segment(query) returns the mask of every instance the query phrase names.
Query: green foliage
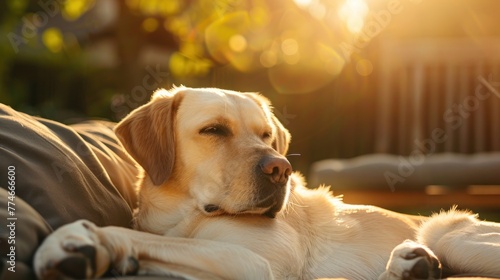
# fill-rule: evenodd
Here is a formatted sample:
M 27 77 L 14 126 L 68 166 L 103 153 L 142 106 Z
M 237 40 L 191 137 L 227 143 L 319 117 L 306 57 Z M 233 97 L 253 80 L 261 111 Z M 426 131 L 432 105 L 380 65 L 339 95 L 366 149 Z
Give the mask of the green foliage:
M 210 78 L 216 69 L 225 69 L 233 73 L 243 73 L 264 78 L 260 83 L 269 84 L 279 93 L 306 93 L 315 91 L 330 83 L 342 70 L 348 57 L 337 47 L 351 36 L 339 22 L 336 15 L 338 1 L 256 0 L 136 0 L 99 2 L 95 0 L 8 0 L 0 3 L 0 101 L 33 113 L 60 119 L 65 119 L 89 114 L 111 118 L 123 115 L 113 115 L 113 109 L 101 104 L 114 102 L 122 105 L 149 74 L 145 69 L 143 57 L 149 55 L 145 49 L 152 47 L 160 50 L 167 59 L 158 62 L 163 69 L 168 69 L 169 76 L 162 78 L 158 86 L 168 87 L 171 83 L 186 83 L 195 85 Z M 127 105 L 126 113 L 139 103 L 147 101 L 147 95 Z M 68 108 L 75 113 L 58 116 L 58 108 Z M 114 19 L 112 23 L 103 24 L 108 16 Z M 106 42 L 109 49 L 99 50 Z

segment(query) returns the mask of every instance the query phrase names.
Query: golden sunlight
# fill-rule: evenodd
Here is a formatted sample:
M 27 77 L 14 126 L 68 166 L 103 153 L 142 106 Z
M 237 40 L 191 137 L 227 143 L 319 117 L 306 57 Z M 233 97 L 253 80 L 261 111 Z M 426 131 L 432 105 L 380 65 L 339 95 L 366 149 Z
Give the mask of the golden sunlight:
M 301 7 L 305 7 L 310 5 L 312 2 L 312 0 L 294 0 L 294 2 L 295 2 L 297 6 Z
M 364 25 L 364 20 L 368 12 L 368 6 L 364 0 L 346 0 L 343 5 L 339 8 L 338 13 L 339 17 L 344 21 L 347 26 L 348 30 L 353 33 L 359 33 L 362 29 Z

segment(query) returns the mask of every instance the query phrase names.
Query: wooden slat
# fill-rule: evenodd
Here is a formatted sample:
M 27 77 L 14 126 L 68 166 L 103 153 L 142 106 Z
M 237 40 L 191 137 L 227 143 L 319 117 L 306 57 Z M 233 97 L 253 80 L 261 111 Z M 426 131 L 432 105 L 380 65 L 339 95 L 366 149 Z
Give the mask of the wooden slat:
M 410 152 L 411 147 L 409 144 L 410 126 L 408 115 L 409 117 L 409 110 L 411 103 L 409 96 L 410 92 L 410 88 L 408 82 L 408 77 L 409 73 L 407 68 L 403 68 L 398 74 L 399 86 L 399 105 L 398 132 L 398 139 L 397 143 L 398 147 L 398 154 L 406 154 Z
M 463 109 L 457 109 L 464 113 L 459 113 L 462 119 L 462 125 L 458 129 L 459 137 L 458 141 L 459 147 L 459 152 L 464 153 L 469 153 L 469 145 L 471 134 L 469 127 L 471 122 L 471 113 Z M 457 82 L 459 85 L 458 91 L 459 97 L 458 103 L 459 107 L 457 108 L 463 108 L 464 103 L 467 97 L 470 93 L 469 80 L 469 72 L 466 66 L 461 66 L 459 73 L 459 79 Z
M 381 43 L 380 56 L 384 63 L 380 70 L 380 79 L 378 85 L 378 104 L 375 152 L 394 152 L 405 155 L 411 152 L 415 140 L 421 140 L 438 127 L 446 130 L 447 140 L 435 152 L 444 152 L 474 153 L 500 150 L 500 100 L 491 98 L 485 101 L 477 101 L 474 96 L 477 85 L 476 76 L 490 77 L 492 73 L 496 79 L 500 79 L 498 73 L 500 62 L 500 38 L 485 38 L 473 41 L 467 38 L 462 39 L 422 40 L 386 40 Z M 478 110 L 467 111 L 467 108 L 478 105 Z
M 343 201 L 352 204 L 362 204 L 373 205 L 389 209 L 402 208 L 428 207 L 445 208 L 450 207 L 454 205 L 458 205 L 462 208 L 472 208 L 476 207 L 487 208 L 500 209 L 500 194 L 492 195 L 493 194 L 476 195 L 472 195 L 464 191 L 460 192 L 453 192 L 441 195 L 428 195 L 423 191 L 400 191 L 390 192 L 390 190 L 384 191 L 365 190 L 361 191 L 350 191 L 334 192 L 335 195 L 343 194 Z
M 391 84 L 392 82 L 390 69 L 383 69 L 381 75 L 381 79 L 379 83 L 379 91 L 380 97 L 378 100 L 378 111 L 379 119 L 377 125 L 377 130 L 375 148 L 375 152 L 380 153 L 385 153 L 389 152 L 389 146 L 390 136 L 389 129 L 391 114 L 393 94 Z
M 451 64 L 447 64 L 445 70 L 445 110 L 451 110 L 455 101 L 456 87 L 457 72 L 457 68 Z M 454 135 L 457 133 L 454 130 L 452 122 L 447 121 L 445 124 L 445 129 L 447 137 L 445 144 L 445 152 L 454 152 L 456 144 L 455 143 L 455 139 Z
M 426 102 L 424 108 L 428 105 L 429 111 L 423 114 L 427 113 L 429 116 L 425 127 L 424 128 L 424 136 L 429 137 L 433 130 L 437 128 L 443 128 L 441 122 L 444 111 L 442 108 L 442 97 L 443 93 L 440 90 L 440 85 L 443 84 L 442 77 L 440 74 L 440 68 L 436 65 L 431 65 L 429 72 L 430 72 L 429 81 L 430 84 Z M 443 150 L 442 145 L 438 145 L 435 152 L 439 152 Z
M 412 96 L 411 95 L 412 113 L 413 111 L 412 120 L 412 125 L 410 143 L 412 149 L 419 149 L 414 146 L 415 141 L 420 141 L 424 138 L 423 133 L 423 96 L 424 98 L 423 88 L 425 83 L 424 70 L 424 66 L 417 62 L 415 65 L 413 74 L 412 79 L 410 92 Z
M 487 102 L 490 104 L 491 116 L 490 120 L 491 138 L 491 148 L 496 151 L 500 151 L 500 96 L 497 96 L 493 93 L 491 93 L 491 102 Z M 500 83 L 500 65 L 496 64 L 492 69 L 492 73 L 490 73 L 492 79 L 495 84 Z M 497 92 L 500 92 L 500 88 L 497 86 Z M 488 80 L 489 75 L 485 77 Z
M 486 129 L 485 131 L 486 120 L 485 116 L 486 114 L 486 110 L 488 110 L 488 106 L 486 106 L 485 102 L 475 98 L 479 103 L 479 109 L 471 114 L 475 115 L 474 116 L 474 152 L 482 152 L 486 151 Z M 479 83 L 476 78 L 476 77 L 480 76 L 484 76 L 483 63 L 478 63 L 475 67 L 475 75 L 473 80 L 476 84 L 472 90 L 471 88 L 470 95 L 475 96 L 475 91 Z

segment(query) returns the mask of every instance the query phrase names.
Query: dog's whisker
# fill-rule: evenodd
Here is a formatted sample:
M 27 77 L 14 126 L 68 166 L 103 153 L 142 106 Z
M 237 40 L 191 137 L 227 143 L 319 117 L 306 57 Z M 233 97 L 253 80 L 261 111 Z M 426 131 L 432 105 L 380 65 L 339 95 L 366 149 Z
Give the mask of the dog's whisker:
M 296 153 L 294 154 L 287 154 L 286 157 L 293 156 L 301 156 L 301 154 Z

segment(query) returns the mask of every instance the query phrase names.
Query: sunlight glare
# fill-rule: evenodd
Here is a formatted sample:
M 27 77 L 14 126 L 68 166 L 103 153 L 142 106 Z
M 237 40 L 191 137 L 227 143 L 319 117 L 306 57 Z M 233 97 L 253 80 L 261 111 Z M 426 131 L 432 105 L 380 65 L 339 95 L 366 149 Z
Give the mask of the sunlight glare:
M 339 17 L 345 22 L 350 32 L 355 33 L 359 33 L 362 29 L 364 25 L 364 19 L 368 13 L 368 6 L 364 0 L 346 0 L 343 5 L 339 8 L 338 13 Z
M 294 2 L 295 2 L 297 6 L 301 7 L 305 7 L 309 6 L 312 2 L 312 0 L 294 0 Z
M 324 19 L 325 15 L 326 15 L 327 11 L 326 7 L 321 3 L 320 2 L 316 2 L 310 6 L 309 9 L 309 13 L 314 17 L 319 20 L 320 20 Z

